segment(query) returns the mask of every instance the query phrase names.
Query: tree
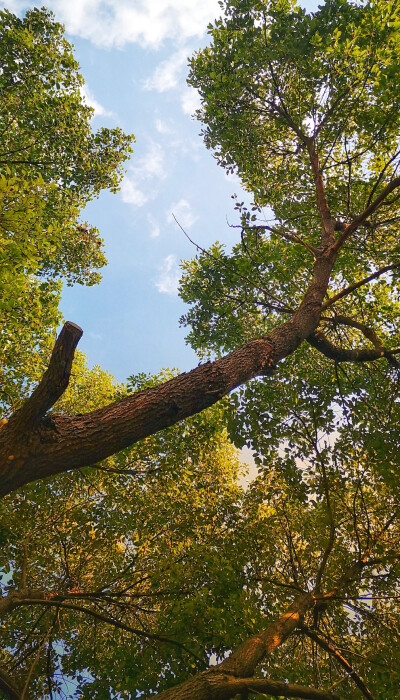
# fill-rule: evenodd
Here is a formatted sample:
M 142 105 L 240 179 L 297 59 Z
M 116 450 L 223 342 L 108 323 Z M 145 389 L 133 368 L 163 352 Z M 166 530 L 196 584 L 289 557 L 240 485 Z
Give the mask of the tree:
M 288 210 L 274 212 L 282 226 L 246 225 L 243 236 L 253 234 L 255 246 L 262 240 L 263 250 L 272 256 L 269 268 L 278 292 L 286 299 L 284 311 L 273 308 L 264 335 L 248 342 L 214 363 L 205 364 L 157 389 L 129 397 L 117 405 L 79 418 L 53 417 L 52 428 L 42 418 L 65 388 L 57 383 L 65 376 L 81 331 L 67 324 L 39 388 L 2 430 L 3 460 L 8 463 L 2 493 L 33 479 L 88 464 L 214 403 L 223 395 L 253 377 L 272 373 L 277 362 L 292 354 L 306 338 L 321 352 L 338 361 L 370 361 L 394 354 L 395 348 L 386 348 L 382 341 L 397 339 L 394 332 L 381 340 L 374 336 L 372 349 L 334 346 L 329 337 L 329 324 L 340 330 L 343 321 L 327 322 L 320 314 L 335 304 L 347 305 L 355 284 L 370 317 L 375 306 L 366 295 L 387 288 L 384 322 L 391 327 L 395 310 L 389 291 L 396 282 L 396 262 L 377 268 L 382 261 L 397 256 L 396 224 L 399 180 L 396 174 L 397 152 L 395 148 L 399 116 L 395 88 L 399 68 L 396 51 L 398 36 L 396 17 L 392 6 L 374 2 L 363 7 L 329 1 L 315 17 L 290 10 L 290 3 L 249 6 L 231 2 L 227 8 L 228 33 L 218 23 L 213 35 L 216 51 L 206 50 L 204 56 L 210 55 L 210 81 L 206 81 L 204 99 L 210 102 L 210 134 L 214 132 L 214 101 L 220 94 L 241 124 L 247 119 L 248 139 L 237 138 L 230 125 L 220 140 L 232 138 L 231 150 L 244 146 L 234 156 L 242 173 L 244 155 L 257 162 L 250 126 L 265 123 L 259 149 L 269 161 L 269 175 L 262 205 L 269 196 L 274 211 L 288 200 Z M 230 56 L 224 43 L 229 35 L 238 38 L 240 55 L 250 46 L 254 75 L 266 96 L 266 108 L 253 101 L 253 81 L 239 81 L 240 104 L 235 86 L 240 70 L 231 71 L 233 59 L 222 65 L 218 75 L 212 67 L 218 56 Z M 32 420 L 36 430 L 54 438 L 50 447 L 29 446 Z M 282 181 L 282 157 L 290 166 L 290 191 Z M 345 325 L 372 337 L 365 323 L 346 320 Z M 357 247 L 358 279 L 353 281 L 354 261 L 348 242 Z M 282 59 L 284 94 L 275 72 Z M 264 25 L 276 31 L 266 43 Z M 219 105 L 215 129 L 220 128 L 219 116 L 228 114 Z M 276 313 L 285 313 L 287 320 L 276 325 Z M 304 235 L 298 222 L 297 216 L 307 222 Z M 118 435 L 108 429 L 111 421 L 119 427 Z M 268 72 L 265 67 L 271 55 L 276 57 Z M 265 303 L 252 300 L 257 312 Z M 25 439 L 18 449 L 17 436 L 25 434 Z M 382 105 L 391 105 L 384 119 Z M 273 158 L 273 142 L 277 144 L 276 162 Z M 259 337 L 260 327 L 249 326 Z M 367 285 L 371 277 L 380 285 Z M 344 117 L 338 121 L 337 105 Z M 249 62 L 240 58 L 245 69 Z M 95 435 L 101 424 L 101 436 Z
M 32 10 L 21 20 L 6 10 L 0 13 L 0 54 L 2 69 L 0 77 L 0 185 L 1 317 L 2 408 L 16 408 L 24 392 L 29 391 L 42 374 L 48 350 L 48 338 L 61 320 L 58 309 L 61 278 L 69 283 L 94 284 L 101 278 L 97 270 L 106 263 L 98 230 L 79 220 L 80 210 L 105 187 L 116 191 L 123 172 L 122 165 L 131 152 L 132 137 L 126 135 L 118 128 L 92 131 L 91 120 L 94 111 L 85 104 L 81 92 L 83 84 L 71 47 L 64 37 L 62 27 L 47 10 Z
M 82 331 L 67 323 L 56 343 L 47 370 L 34 392 L 1 429 L 2 495 L 38 479 L 89 466 L 208 407 L 239 386 L 245 385 L 233 397 L 231 433 L 237 442 L 252 444 L 266 473 L 250 491 L 241 526 L 234 534 L 249 558 L 241 569 L 248 579 L 241 587 L 260 600 L 253 628 L 244 622 L 241 635 L 228 633 L 215 665 L 159 696 L 167 698 L 228 698 L 254 691 L 289 697 L 332 698 L 340 682 L 347 697 L 355 697 L 348 675 L 365 698 L 383 690 L 383 697 L 394 697 L 398 687 L 398 645 L 394 644 L 398 591 L 398 365 L 395 358 L 398 351 L 399 186 L 399 2 L 329 0 L 312 16 L 287 0 L 233 0 L 225 4 L 225 16 L 210 27 L 211 45 L 193 58 L 190 81 L 201 93 L 205 141 L 222 165 L 237 172 L 255 197 L 254 210 L 248 211 L 239 203 L 241 241 L 229 256 L 217 246 L 188 263 L 182 286 L 183 298 L 194 305 L 183 321 L 191 325 L 192 344 L 209 360 L 192 371 L 134 393 L 81 416 L 50 411 L 67 387 L 74 351 Z M 281 664 L 302 687 L 264 677 Z M 338 643 L 342 637 L 352 658 L 360 658 L 361 671 L 355 670 Z M 257 549 L 260 532 L 271 546 Z M 273 585 L 287 594 L 271 593 Z M 364 641 L 373 656 L 365 654 Z

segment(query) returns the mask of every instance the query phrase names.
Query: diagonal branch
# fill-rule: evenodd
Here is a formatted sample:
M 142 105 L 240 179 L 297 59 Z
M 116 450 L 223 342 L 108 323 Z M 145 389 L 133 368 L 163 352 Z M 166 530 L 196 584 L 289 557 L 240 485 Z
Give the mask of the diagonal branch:
M 330 275 L 336 256 L 336 251 L 326 250 L 315 261 L 312 279 L 301 303 L 290 319 L 273 329 L 267 337 L 250 341 L 223 357 L 212 362 L 208 362 L 161 385 L 137 392 L 105 407 L 83 415 L 71 416 L 50 414 L 41 420 L 36 419 L 59 396 L 68 380 L 73 349 L 81 332 L 77 327 L 68 354 L 59 339 L 52 357 L 52 372 L 48 371 L 31 397 L 7 424 L 0 427 L 0 496 L 6 495 L 16 488 L 31 481 L 93 464 L 153 434 L 209 407 L 238 386 L 256 377 L 270 374 L 278 361 L 293 353 L 316 328 L 320 319 L 320 310 L 326 293 Z M 58 385 L 53 390 L 51 384 L 54 375 Z M 69 337 L 70 323 L 62 337 Z
M 388 195 L 400 186 L 400 177 L 396 177 L 384 187 L 380 194 L 376 197 L 374 201 L 365 208 L 363 212 L 353 219 L 353 221 L 346 226 L 342 233 L 338 238 L 334 247 L 338 252 L 349 236 L 357 230 L 359 226 L 367 220 L 371 214 L 375 212 L 384 201 Z
M 400 263 L 396 263 L 394 264 L 387 265 L 373 273 L 367 277 L 361 280 L 350 285 L 333 296 L 328 299 L 322 306 L 321 312 L 334 304 L 339 300 L 364 285 L 386 273 L 396 268 L 400 267 Z
M 365 698 L 369 700 L 375 700 L 375 698 L 357 673 L 350 664 L 335 647 L 318 634 L 317 632 L 306 627 L 302 627 L 302 631 L 322 648 L 335 658 L 338 663 L 345 669 L 348 675 L 359 689 Z
M 350 564 L 336 582 L 330 592 L 318 595 L 313 592 L 301 593 L 286 610 L 284 614 L 263 630 L 247 639 L 227 658 L 219 664 L 197 674 L 187 681 L 156 696 L 160 700 L 212 700 L 219 698 L 227 700 L 240 691 L 263 691 L 259 684 L 265 679 L 254 679 L 250 677 L 254 673 L 257 666 L 267 655 L 271 654 L 280 646 L 297 630 L 303 630 L 305 616 L 316 606 L 323 610 L 337 600 L 342 600 L 347 588 L 361 573 L 365 567 L 374 565 L 375 561 L 365 553 L 360 559 Z M 318 692 L 325 692 L 325 696 L 309 695 L 286 695 L 279 693 L 285 697 L 324 698 L 333 698 L 325 691 Z M 264 686 L 267 693 L 275 694 Z M 228 681 L 233 685 L 225 686 Z M 307 689 L 309 693 L 315 689 Z
M 13 603 L 13 608 L 28 606 L 34 606 L 39 605 L 49 607 L 55 607 L 70 610 L 88 615 L 98 620 L 116 628 L 133 634 L 143 639 L 148 639 L 173 645 L 185 651 L 197 660 L 199 660 L 197 656 L 181 643 L 176 640 L 166 636 L 148 632 L 134 628 L 114 618 L 87 607 L 72 603 L 65 602 L 58 596 L 51 598 L 32 597 L 26 598 L 20 597 Z
M 22 690 L 20 688 L 20 683 L 10 676 L 8 672 L 2 667 L 0 669 L 0 690 L 4 695 L 7 700 L 20 700 Z
M 257 634 L 246 639 L 231 655 L 218 666 L 223 672 L 237 676 L 249 676 L 254 673 L 257 666 L 263 658 L 273 653 L 278 647 L 282 645 L 297 627 L 302 624 L 305 614 L 314 607 L 314 596 L 310 593 L 301 593 L 287 609 L 283 615 L 266 628 Z
M 264 224 L 260 225 L 258 224 L 253 227 L 254 230 L 258 230 L 263 231 L 265 230 L 270 232 L 289 241 L 300 244 L 308 250 L 313 256 L 315 258 L 319 255 L 319 251 L 317 248 L 300 237 L 294 234 L 289 233 L 280 228 L 269 226 Z
M 335 345 L 318 329 L 307 338 L 308 343 L 322 354 L 338 363 L 345 362 L 350 362 L 361 363 L 374 361 L 378 359 L 385 358 L 389 361 L 394 359 L 394 355 L 400 353 L 400 348 L 391 350 L 375 348 L 368 348 L 346 349 L 341 348 Z
M 239 692 L 254 689 L 259 679 L 255 679 L 251 677 L 260 661 L 266 656 L 274 652 L 303 622 L 305 614 L 314 606 L 314 596 L 310 593 L 303 593 L 298 595 L 282 616 L 257 634 L 247 639 L 227 658 L 219 664 L 197 674 L 187 681 L 156 696 L 161 700 L 211 700 L 215 698 L 231 698 Z M 292 695 L 292 697 L 317 697 L 304 695 Z

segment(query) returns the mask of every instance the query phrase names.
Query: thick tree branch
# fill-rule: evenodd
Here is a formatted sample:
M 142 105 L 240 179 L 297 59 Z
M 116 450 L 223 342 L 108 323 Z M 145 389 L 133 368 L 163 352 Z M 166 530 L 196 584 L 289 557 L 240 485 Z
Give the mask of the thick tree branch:
M 135 393 L 114 404 L 81 416 L 61 416 L 49 414 L 39 421 L 37 417 L 53 404 L 67 382 L 73 350 L 81 331 L 77 329 L 71 336 L 70 323 L 60 337 L 71 339 L 68 344 L 58 340 L 52 356 L 51 366 L 30 399 L 0 430 L 0 497 L 26 483 L 68 470 L 92 465 L 148 436 L 212 405 L 235 388 L 255 377 L 271 373 L 276 363 L 292 353 L 317 327 L 336 252 L 327 249 L 315 262 L 312 280 L 303 300 L 291 318 L 270 332 L 268 337 L 251 341 L 215 362 L 208 362 L 159 386 Z M 57 385 L 52 389 L 53 376 Z
M 284 642 L 288 637 L 302 622 L 306 613 L 314 606 L 314 596 L 310 593 L 303 593 L 295 598 L 293 603 L 280 618 L 259 633 L 245 640 L 232 655 L 222 662 L 219 666 L 224 672 L 239 677 L 251 676 L 262 659 L 269 655 Z
M 314 606 L 314 596 L 310 593 L 303 593 L 296 597 L 283 615 L 262 631 L 245 640 L 232 655 L 217 665 L 197 675 L 180 685 L 155 696 L 163 700 L 217 700 L 230 698 L 242 690 L 250 689 L 250 683 L 254 682 L 251 677 L 260 661 L 281 645 L 296 628 L 302 625 L 306 612 Z M 236 678 L 237 685 L 232 684 Z
M 264 693 L 277 697 L 292 698 L 302 698 L 306 700 L 340 700 L 340 696 L 334 693 L 298 685 L 273 681 L 268 679 L 254 678 L 237 678 L 224 674 L 215 673 L 209 676 L 205 674 L 197 678 L 197 685 L 190 688 L 183 685 L 179 688 L 168 690 L 156 696 L 160 700 L 211 700 L 227 700 L 244 691 Z
M 395 354 L 400 353 L 400 349 L 389 350 L 376 348 L 343 349 L 336 346 L 318 329 L 306 339 L 307 341 L 322 354 L 338 363 L 345 362 L 354 362 L 358 363 L 374 361 L 378 359 L 385 358 L 392 361 Z
M 321 594 L 316 594 L 312 592 L 302 593 L 296 597 L 283 615 L 266 628 L 257 634 L 245 640 L 229 657 L 219 664 L 197 675 L 180 685 L 155 696 L 161 700 L 219 700 L 231 698 L 239 691 L 249 689 L 258 689 L 250 678 L 259 663 L 268 655 L 272 653 L 297 629 L 305 627 L 303 621 L 307 613 L 317 606 L 321 609 L 328 607 L 332 602 L 338 600 L 338 594 L 344 594 L 348 585 L 362 572 L 363 568 L 374 563 L 366 554 L 350 565 L 336 582 L 329 593 Z M 225 683 L 232 683 L 234 678 L 238 684 L 235 688 L 223 685 Z M 245 688 L 239 684 L 244 682 L 248 683 Z M 297 696 L 301 697 L 317 697 L 315 696 Z M 254 679 L 255 684 L 259 679 Z
M 10 418 L 9 427 L 14 429 L 25 430 L 31 428 L 34 423 L 39 421 L 63 394 L 68 385 L 75 351 L 83 332 L 81 328 L 72 322 L 66 322 L 54 346 L 48 367 L 39 384 L 30 397 L 16 413 Z

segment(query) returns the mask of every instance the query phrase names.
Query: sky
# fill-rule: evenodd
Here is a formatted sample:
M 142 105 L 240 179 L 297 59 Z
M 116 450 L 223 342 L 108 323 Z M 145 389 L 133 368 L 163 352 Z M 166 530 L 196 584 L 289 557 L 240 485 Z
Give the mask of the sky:
M 126 133 L 135 133 L 136 144 L 119 192 L 115 195 L 105 192 L 83 211 L 82 218 L 99 229 L 104 240 L 108 265 L 99 286 L 65 288 L 61 307 L 64 318 L 80 325 L 85 333 L 78 347 L 87 354 L 90 365 L 100 365 L 121 381 L 138 372 L 156 373 L 162 368 L 173 367 L 185 372 L 199 362 L 185 340 L 186 329 L 179 327 L 179 319 L 186 309 L 177 292 L 180 260 L 194 257 L 196 250 L 175 222 L 174 216 L 194 241 L 204 248 L 217 240 L 231 247 L 237 241 L 238 231 L 228 225 L 238 223 L 232 198 L 234 193 L 250 203 L 251 195 L 242 192 L 237 176 L 227 176 L 204 146 L 200 134 L 201 124 L 191 116 L 200 103 L 196 91 L 186 85 L 187 59 L 196 50 L 207 45 L 207 25 L 221 13 L 217 0 L 53 0 L 31 3 L 20 0 L 10 0 L 3 6 L 21 16 L 30 7 L 45 4 L 65 26 L 67 39 L 72 43 L 85 83 L 84 98 L 95 110 L 92 128 L 120 126 Z M 319 0 L 303 0 L 302 4 L 308 11 L 316 10 Z

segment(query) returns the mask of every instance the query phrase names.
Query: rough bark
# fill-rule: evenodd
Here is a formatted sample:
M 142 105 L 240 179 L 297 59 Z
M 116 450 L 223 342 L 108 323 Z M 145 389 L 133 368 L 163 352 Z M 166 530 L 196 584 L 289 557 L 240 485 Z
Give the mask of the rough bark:
M 278 697 L 291 698 L 303 698 L 307 700 L 341 700 L 339 695 L 325 691 L 294 684 L 288 684 L 261 678 L 238 678 L 225 674 L 213 674 L 213 675 L 198 677 L 191 683 L 184 684 L 178 688 L 166 691 L 156 696 L 160 700 L 227 700 L 244 691 L 263 693 Z
M 400 177 L 394 178 L 366 208 L 348 224 L 340 227 L 340 236 L 335 238 L 335 222 L 330 211 L 313 137 L 305 136 L 285 111 L 284 117 L 307 147 L 314 179 L 316 199 L 322 226 L 319 248 L 315 248 L 315 262 L 309 286 L 301 303 L 290 319 L 273 330 L 268 337 L 251 341 L 224 357 L 212 363 L 207 363 L 158 387 L 134 394 L 119 402 L 82 416 L 69 417 L 46 414 L 67 386 L 75 347 L 82 331 L 74 324 L 66 323 L 54 349 L 49 368 L 35 391 L 22 407 L 0 430 L 0 497 L 29 482 L 69 470 L 91 465 L 156 432 L 207 408 L 238 386 L 255 377 L 270 373 L 278 362 L 293 352 L 308 337 L 317 349 L 332 356 L 333 350 L 315 336 L 329 282 L 330 275 L 338 253 L 347 240 L 400 184 Z M 348 358 L 354 361 L 365 361 L 365 356 L 355 355 Z
M 259 633 L 245 640 L 231 656 L 220 664 L 219 668 L 225 672 L 237 677 L 244 677 L 253 675 L 257 666 L 264 657 L 270 655 L 277 648 L 286 641 L 289 636 L 302 622 L 306 613 L 314 607 L 315 600 L 312 593 L 305 593 L 298 596 L 292 604 L 279 619 Z
M 67 323 L 56 343 L 49 367 L 38 387 L 22 407 L 0 430 L 0 496 L 4 496 L 26 483 L 72 469 L 91 465 L 156 432 L 207 408 L 238 386 L 257 376 L 271 373 L 276 363 L 292 353 L 317 328 L 321 308 L 336 254 L 328 249 L 321 253 L 314 266 L 313 278 L 301 304 L 290 320 L 273 330 L 268 337 L 251 341 L 222 358 L 199 366 L 188 373 L 184 373 L 160 386 L 133 394 L 118 402 L 84 415 L 75 417 L 45 413 L 67 387 L 74 351 L 82 331 L 75 324 Z
M 75 350 L 83 332 L 81 328 L 72 322 L 68 322 L 63 328 L 55 343 L 48 367 L 39 384 L 30 397 L 23 405 L 20 410 L 14 413 L 8 424 L 8 429 L 17 432 L 28 431 L 39 419 L 43 417 L 62 395 L 67 387 L 69 382 Z

